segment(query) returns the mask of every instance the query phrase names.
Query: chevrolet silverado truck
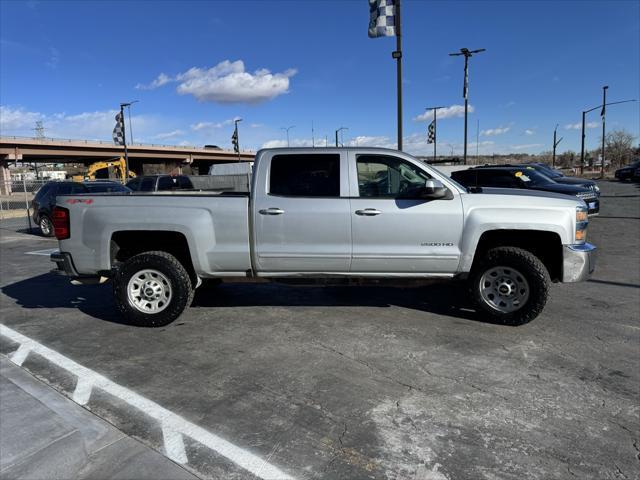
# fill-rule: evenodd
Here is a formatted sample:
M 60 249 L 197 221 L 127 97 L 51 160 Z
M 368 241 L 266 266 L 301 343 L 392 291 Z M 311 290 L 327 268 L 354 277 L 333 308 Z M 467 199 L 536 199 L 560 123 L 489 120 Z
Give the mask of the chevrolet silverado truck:
M 162 326 L 174 320 L 191 304 L 195 290 L 204 280 L 244 277 L 278 280 L 295 278 L 299 282 L 350 278 L 365 279 L 461 279 L 468 282 L 471 297 L 480 316 L 490 321 L 516 326 L 534 319 L 545 307 L 551 282 L 575 282 L 587 279 L 595 268 L 595 247 L 586 242 L 588 219 L 586 204 L 578 198 L 559 194 L 508 189 L 468 189 L 403 151 L 372 148 L 261 149 L 256 156 L 251 188 L 248 193 L 173 192 L 110 194 L 59 195 L 52 219 L 60 250 L 50 258 L 76 283 L 112 281 L 116 306 L 130 323 L 142 326 Z

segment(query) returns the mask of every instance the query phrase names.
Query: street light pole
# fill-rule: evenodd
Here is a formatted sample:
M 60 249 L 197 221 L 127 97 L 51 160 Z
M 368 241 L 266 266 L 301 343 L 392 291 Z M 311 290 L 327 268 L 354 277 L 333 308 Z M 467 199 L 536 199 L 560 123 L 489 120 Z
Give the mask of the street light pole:
M 290 126 L 288 127 L 281 127 L 281 129 L 286 131 L 287 145 L 288 148 L 290 146 L 289 137 L 289 130 L 293 128 L 295 128 L 295 126 Z
M 465 110 L 464 117 L 464 150 L 463 159 L 465 166 L 467 163 L 467 147 L 468 117 L 468 63 L 469 59 L 474 54 L 486 51 L 484 48 L 471 51 L 466 48 L 461 48 L 459 53 L 450 53 L 449 56 L 464 56 L 464 77 L 463 96 L 465 101 L 464 106 Z
M 630 99 L 628 100 L 611 102 L 591 108 L 582 112 L 582 135 L 581 158 L 581 168 L 580 173 L 583 173 L 583 167 L 585 159 L 585 154 L 584 150 L 585 148 L 585 144 L 586 130 L 585 132 L 586 124 L 586 114 L 599 108 L 603 108 L 603 105 L 607 106 L 625 103 L 634 102 L 637 100 L 635 99 Z
M 347 127 L 341 127 L 335 131 L 335 146 L 338 147 L 339 145 L 338 138 L 338 134 L 342 131 L 348 129 Z
M 601 165 L 601 177 L 604 178 L 605 164 L 605 128 L 606 106 L 606 93 L 609 86 L 603 86 L 603 99 L 601 115 L 602 121 L 602 142 Z
M 557 123 L 554 129 L 553 142 L 552 168 L 555 168 L 556 150 L 557 145 L 562 141 L 563 137 L 556 141 L 558 124 Z

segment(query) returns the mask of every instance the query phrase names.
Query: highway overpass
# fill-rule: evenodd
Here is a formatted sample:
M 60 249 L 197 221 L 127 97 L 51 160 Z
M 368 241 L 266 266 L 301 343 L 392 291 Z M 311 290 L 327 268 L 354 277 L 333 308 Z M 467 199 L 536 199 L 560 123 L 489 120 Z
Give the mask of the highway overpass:
M 9 179 L 8 166 L 14 162 L 43 163 L 83 163 L 87 165 L 96 161 L 105 160 L 115 157 L 124 156 L 124 148 L 109 142 L 85 140 L 0 136 L 0 181 Z M 213 163 L 226 162 L 253 161 L 255 152 L 241 152 L 240 155 L 232 151 L 213 148 L 143 144 L 136 143 L 128 147 L 130 169 L 138 174 L 157 173 L 176 173 L 184 169 L 196 174 L 206 174 Z

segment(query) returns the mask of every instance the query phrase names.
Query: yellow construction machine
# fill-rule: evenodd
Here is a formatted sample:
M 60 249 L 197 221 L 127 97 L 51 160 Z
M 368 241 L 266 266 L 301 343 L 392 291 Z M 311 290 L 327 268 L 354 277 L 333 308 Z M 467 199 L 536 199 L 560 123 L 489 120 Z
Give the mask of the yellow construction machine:
M 118 180 L 124 183 L 129 179 L 125 178 L 126 164 L 123 156 L 116 159 L 107 161 L 100 161 L 92 163 L 87 169 L 86 173 L 83 175 L 77 175 L 72 177 L 73 181 L 95 180 L 95 175 L 97 171 L 110 167 L 113 167 Z M 129 178 L 133 178 L 137 176 L 130 170 L 129 173 Z

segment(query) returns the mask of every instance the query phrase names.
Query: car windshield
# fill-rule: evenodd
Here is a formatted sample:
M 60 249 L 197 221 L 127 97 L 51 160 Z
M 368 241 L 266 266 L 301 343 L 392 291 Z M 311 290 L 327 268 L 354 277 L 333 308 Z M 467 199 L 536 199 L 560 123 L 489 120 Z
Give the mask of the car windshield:
M 540 186 L 549 184 L 556 183 L 555 181 L 550 178 L 546 175 L 531 167 L 521 169 L 513 171 L 514 176 L 518 178 L 528 186 Z
M 89 184 L 85 184 L 88 189 L 90 193 L 115 192 L 129 192 L 132 190 L 127 187 L 123 185 L 115 183 L 101 183 L 91 184 L 87 183 Z
M 549 167 L 545 165 L 537 165 L 532 168 L 534 168 L 539 172 L 549 177 L 550 178 L 557 178 L 562 176 L 564 175 L 560 172 Z

